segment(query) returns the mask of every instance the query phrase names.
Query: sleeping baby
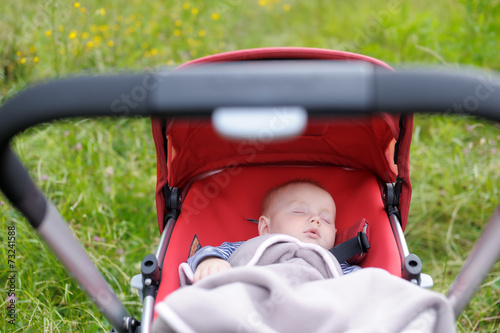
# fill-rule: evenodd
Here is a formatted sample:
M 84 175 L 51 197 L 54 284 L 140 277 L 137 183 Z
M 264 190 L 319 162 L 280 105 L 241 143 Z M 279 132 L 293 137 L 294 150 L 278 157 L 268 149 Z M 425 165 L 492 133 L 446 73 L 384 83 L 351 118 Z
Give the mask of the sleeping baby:
M 328 250 L 334 247 L 336 231 L 335 223 L 336 209 L 335 202 L 329 193 L 317 183 L 309 180 L 293 180 L 271 189 L 264 198 L 258 225 L 259 235 L 274 234 L 283 234 L 291 236 L 303 242 L 316 244 Z M 188 259 L 188 263 L 194 273 L 193 283 L 197 282 L 205 277 L 231 268 L 228 259 L 231 255 L 243 242 L 232 243 L 226 242 L 219 247 L 205 246 Z M 344 262 L 340 265 L 345 275 L 361 268 L 357 266 L 352 266 Z

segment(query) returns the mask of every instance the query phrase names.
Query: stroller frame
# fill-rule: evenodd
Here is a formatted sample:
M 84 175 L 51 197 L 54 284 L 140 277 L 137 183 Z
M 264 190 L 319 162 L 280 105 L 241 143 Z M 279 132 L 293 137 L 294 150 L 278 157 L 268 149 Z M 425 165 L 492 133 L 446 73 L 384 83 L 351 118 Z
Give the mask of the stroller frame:
M 175 213 L 168 218 L 156 256 L 148 257 L 143 261 L 144 313 L 141 324 L 129 314 L 77 241 L 56 209 L 36 186 L 10 147 L 9 142 L 14 136 L 27 128 L 41 123 L 64 118 L 112 116 L 169 117 L 210 116 L 216 107 L 237 105 L 258 107 L 267 106 L 300 105 L 311 115 L 354 116 L 378 112 L 401 113 L 433 112 L 446 113 L 459 113 L 449 107 L 475 91 L 485 74 L 459 71 L 439 71 L 435 69 L 407 70 L 396 72 L 381 71 L 372 67 L 346 64 L 341 68 L 327 64 L 312 67 L 296 65 L 300 70 L 290 72 L 283 78 L 270 71 L 249 72 L 247 67 L 235 64 L 230 72 L 221 73 L 210 69 L 192 70 L 188 73 L 158 73 L 161 80 L 135 108 L 130 108 L 124 112 L 110 106 L 110 102 L 122 93 L 144 85 L 151 73 L 95 77 L 83 77 L 53 81 L 27 89 L 5 103 L 0 112 L 0 187 L 5 195 L 29 221 L 87 292 L 92 300 L 118 332 L 149 332 L 155 293 L 155 278 L 159 277 L 155 266 L 161 266 L 175 220 Z M 447 294 L 457 316 L 468 303 L 488 272 L 500 256 L 500 206 L 493 215 Z M 482 100 L 474 114 L 500 123 L 500 79 L 490 84 L 494 89 L 487 99 Z M 325 78 L 324 66 L 329 66 L 327 82 L 335 86 L 342 85 L 345 89 L 338 94 L 336 90 L 316 92 L 305 88 L 309 85 L 303 83 Z M 259 87 L 270 81 L 277 86 L 287 89 L 277 89 L 271 98 L 262 96 Z M 407 248 L 400 223 L 396 218 L 390 218 L 405 252 Z M 171 208 L 178 209 L 179 199 L 172 193 Z M 250 75 L 252 81 L 237 80 Z M 212 95 L 206 92 L 206 86 L 211 86 Z

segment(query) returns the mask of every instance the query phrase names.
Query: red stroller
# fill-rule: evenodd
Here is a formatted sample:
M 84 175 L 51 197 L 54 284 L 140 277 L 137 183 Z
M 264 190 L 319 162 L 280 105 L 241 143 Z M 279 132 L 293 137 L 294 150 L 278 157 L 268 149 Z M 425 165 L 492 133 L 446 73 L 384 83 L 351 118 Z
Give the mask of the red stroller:
M 163 271 L 172 272 L 201 246 L 216 246 L 225 241 L 241 241 L 257 236 L 257 226 L 247 220 L 259 216 L 260 201 L 269 189 L 294 177 L 312 177 L 324 183 L 339 207 L 336 222 L 338 231 L 336 245 L 346 241 L 364 227 L 353 223 L 364 217 L 369 221 L 370 248 L 367 257 L 357 261 L 362 267 L 380 267 L 395 275 L 422 283 L 430 287 L 433 283 L 429 276 L 421 275 L 421 264 L 418 257 L 409 253 L 403 233 L 407 221 L 411 192 L 409 173 L 409 152 L 413 126 L 413 115 L 394 115 L 382 114 L 351 119 L 310 122 L 301 135 L 289 141 L 273 144 L 264 134 L 252 140 L 240 141 L 229 140 L 218 135 L 210 123 L 153 119 L 153 133 L 158 155 L 157 210 L 159 226 L 169 241 L 165 256 L 158 252 L 159 262 L 163 261 Z M 389 66 L 375 59 L 351 53 L 317 49 L 295 48 L 269 48 L 231 52 L 195 60 L 180 67 L 189 68 L 201 64 L 217 62 L 264 60 L 292 60 L 296 59 L 335 60 L 345 62 L 368 62 L 390 72 Z M 161 300 L 179 286 L 178 274 L 163 274 L 156 299 Z M 167 206 L 182 199 L 183 209 L 181 213 Z M 140 287 L 138 275 L 135 284 Z
M 327 123 L 323 121 L 309 124 L 302 135 L 290 141 L 270 145 L 267 136 L 241 142 L 223 138 L 216 133 L 210 123 L 153 120 L 153 134 L 157 148 L 158 164 L 157 207 L 160 230 L 173 228 L 167 225 L 169 217 L 164 198 L 172 195 L 170 187 L 181 188 L 184 210 L 175 223 L 175 232 L 171 238 L 164 262 L 173 268 L 164 268 L 169 271 L 187 259 L 192 244 L 217 245 L 226 240 L 244 240 L 257 235 L 256 226 L 246 219 L 258 217 L 261 201 L 267 190 L 288 179 L 295 177 L 314 177 L 324 182 L 338 203 L 337 229 L 341 231 L 349 229 L 354 222 L 364 217 L 370 222 L 371 244 L 370 253 L 362 265 L 381 267 L 396 275 L 403 276 L 405 239 L 398 239 L 397 223 L 391 226 L 384 207 L 383 196 L 386 183 L 397 183 L 402 198 L 394 208 L 401 212 L 403 230 L 406 224 L 411 192 L 409 173 L 409 151 L 413 125 L 412 115 L 402 116 L 382 115 Z M 347 61 L 363 60 L 372 62 L 384 68 L 388 66 L 376 60 L 349 53 L 314 49 L 288 48 L 271 48 L 226 53 L 193 61 L 185 66 L 207 62 L 224 61 L 286 59 L 327 59 Z M 161 283 L 159 297 L 179 287 L 175 277 L 165 278 L 166 283 Z M 355 209 L 358 205 L 367 209 Z
M 432 286 L 432 279 L 421 272 L 421 264 L 417 256 L 409 252 L 403 233 L 407 222 L 411 193 L 409 170 L 409 153 L 413 123 L 412 111 L 446 111 L 450 101 L 459 98 L 476 83 L 466 75 L 456 89 L 437 93 L 432 84 L 456 83 L 457 76 L 445 73 L 429 78 L 432 72 L 410 72 L 394 73 L 389 66 L 373 58 L 345 52 L 299 48 L 268 48 L 225 53 L 191 61 L 173 74 L 159 76 L 154 87 L 147 76 L 133 75 L 126 77 L 83 78 L 51 83 L 29 90 L 10 101 L 3 107 L 2 116 L 11 118 L 2 124 L 0 185 L 7 197 L 24 213 L 100 307 L 113 326 L 120 332 L 149 332 L 154 314 L 155 300 L 161 300 L 180 286 L 176 268 L 201 246 L 218 245 L 225 241 L 245 240 L 257 235 L 256 226 L 251 220 L 259 217 L 260 203 L 267 190 L 291 178 L 302 177 L 320 180 L 332 195 L 338 207 L 336 222 L 338 244 L 364 233 L 369 237 L 370 248 L 351 260 L 363 267 L 378 267 L 421 286 Z M 142 272 L 131 283 L 140 290 L 144 304 L 141 323 L 130 316 L 74 241 L 57 212 L 36 189 L 6 144 L 10 138 L 22 129 L 40 122 L 58 118 L 100 115 L 153 116 L 153 135 L 157 150 L 158 178 L 156 194 L 158 221 L 162 236 L 156 255 L 147 255 L 142 262 Z M 493 237 L 500 233 L 498 210 L 484 238 L 478 244 L 480 250 L 484 246 L 490 254 L 479 261 L 474 253 L 467 271 L 459 277 L 448 295 L 458 316 L 484 275 L 497 260 L 500 250 Z M 268 115 L 269 128 L 258 127 L 251 135 L 244 134 L 242 142 L 220 136 L 217 132 L 238 136 L 239 127 L 234 122 L 229 127 L 216 124 L 214 114 L 223 118 L 242 111 L 244 115 L 257 116 L 256 108 Z M 124 91 L 132 91 L 142 86 L 148 97 L 137 101 L 137 108 L 125 109 L 113 102 L 109 111 L 109 101 Z M 482 116 L 500 120 L 500 116 L 494 107 L 500 97 L 492 98 L 483 106 Z M 285 141 L 274 141 L 282 129 L 297 126 L 297 136 Z M 96 97 L 81 104 L 73 91 L 86 89 Z M 54 102 L 45 101 L 44 96 L 51 93 L 66 96 Z M 324 118 L 329 112 L 355 116 L 347 118 Z M 40 112 L 34 118 L 30 110 L 35 105 Z M 214 109 L 212 123 L 205 119 Z M 364 217 L 369 223 L 354 223 Z M 187 121 L 187 115 L 200 117 Z

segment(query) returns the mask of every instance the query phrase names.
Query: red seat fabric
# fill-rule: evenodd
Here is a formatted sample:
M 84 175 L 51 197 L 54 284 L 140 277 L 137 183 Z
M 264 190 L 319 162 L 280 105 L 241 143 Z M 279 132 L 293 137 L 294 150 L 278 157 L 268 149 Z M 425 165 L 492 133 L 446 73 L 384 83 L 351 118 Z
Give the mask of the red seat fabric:
M 330 192 L 336 203 L 337 208 L 336 225 L 339 231 L 348 228 L 360 218 L 365 218 L 370 222 L 371 248 L 360 266 L 367 267 L 380 267 L 397 276 L 401 276 L 401 262 L 399 250 L 383 205 L 380 185 L 376 177 L 368 171 L 332 167 L 290 166 L 251 166 L 226 169 L 194 183 L 186 194 L 180 216 L 175 225 L 165 258 L 162 279 L 156 300 L 160 300 L 179 287 L 178 265 L 186 260 L 198 240 L 201 246 L 211 245 L 217 246 L 226 241 L 242 241 L 258 235 L 257 224 L 246 219 L 258 219 L 260 215 L 260 206 L 264 196 L 270 188 L 295 178 L 305 178 L 318 181 Z

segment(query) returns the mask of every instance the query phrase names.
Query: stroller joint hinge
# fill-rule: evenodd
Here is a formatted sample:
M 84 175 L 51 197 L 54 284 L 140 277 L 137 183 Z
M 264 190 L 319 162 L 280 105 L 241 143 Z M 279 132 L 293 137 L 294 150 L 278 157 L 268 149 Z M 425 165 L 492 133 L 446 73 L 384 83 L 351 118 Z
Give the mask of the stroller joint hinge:
M 165 200 L 165 205 L 167 212 L 168 212 L 164 218 L 164 227 L 170 218 L 177 219 L 180 212 L 180 208 L 182 203 L 181 191 L 176 187 L 170 187 L 167 185 L 163 187 L 163 192 Z
M 399 210 L 398 211 L 399 202 L 403 181 L 398 175 L 395 183 L 386 183 L 384 190 L 384 203 L 388 216 L 395 215 L 398 217 L 398 220 L 401 220 Z
M 135 332 L 136 332 L 136 330 L 140 325 L 140 321 L 139 321 L 132 317 L 127 317 L 126 320 L 126 327 L 130 333 Z
M 128 316 L 128 317 L 123 318 L 123 325 L 121 329 L 121 331 L 125 331 L 129 333 L 136 333 L 138 328 L 140 327 L 141 322 L 133 317 L 132 316 Z M 117 333 L 117 331 L 113 328 L 111 328 L 110 333 Z

